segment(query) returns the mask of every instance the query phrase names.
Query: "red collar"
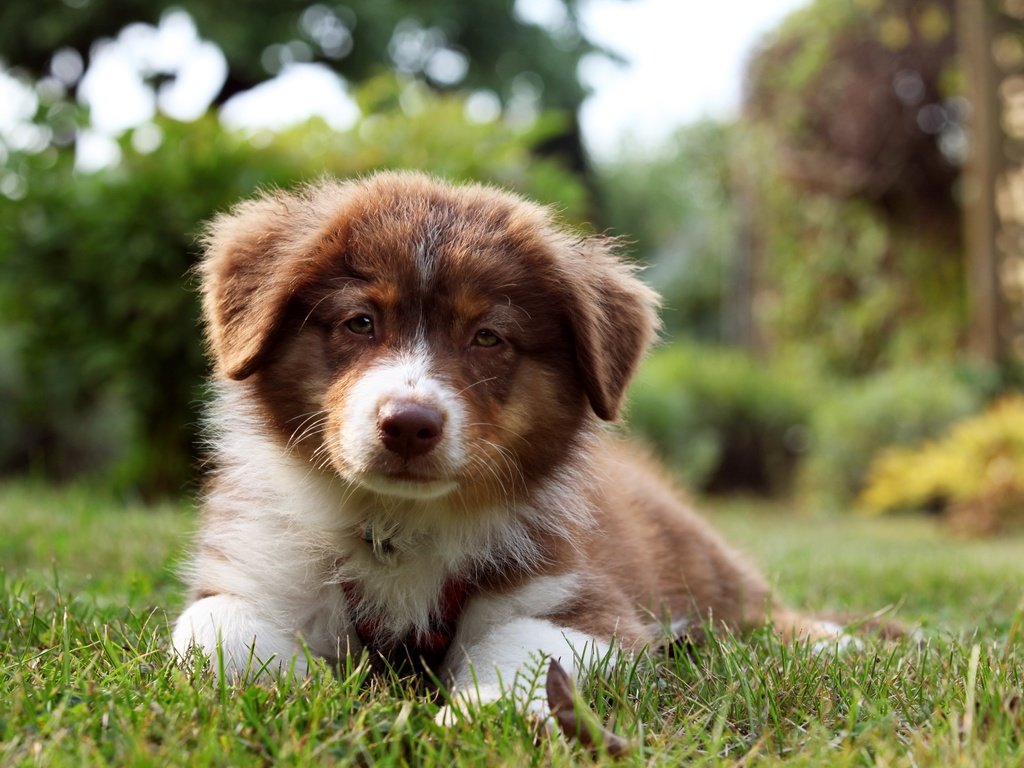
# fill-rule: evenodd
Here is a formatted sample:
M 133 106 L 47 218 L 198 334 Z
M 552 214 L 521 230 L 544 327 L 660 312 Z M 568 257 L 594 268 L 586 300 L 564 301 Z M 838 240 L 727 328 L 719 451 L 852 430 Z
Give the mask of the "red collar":
M 364 647 L 379 653 L 393 663 L 402 663 L 404 657 L 436 670 L 450 647 L 466 602 L 469 589 L 469 583 L 463 578 L 450 577 L 443 585 L 437 613 L 432 615 L 430 626 L 425 632 L 413 631 L 396 642 L 381 644 L 379 638 L 383 617 L 371 616 L 356 623 L 357 636 Z M 343 586 L 350 611 L 355 613 L 362 600 L 361 590 L 356 582 L 345 582 Z

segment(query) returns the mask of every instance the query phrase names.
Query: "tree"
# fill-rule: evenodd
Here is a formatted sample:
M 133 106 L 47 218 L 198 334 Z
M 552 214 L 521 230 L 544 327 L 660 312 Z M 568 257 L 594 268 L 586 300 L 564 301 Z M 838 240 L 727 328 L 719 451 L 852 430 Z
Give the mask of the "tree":
M 966 147 L 963 119 L 968 107 L 960 92 L 954 40 L 955 20 L 953 0 L 895 0 L 883 3 L 818 0 L 788 19 L 750 62 L 745 107 L 747 149 L 739 178 L 754 202 L 747 212 L 750 248 L 744 254 L 757 278 L 749 299 L 769 348 L 801 348 L 817 356 L 836 372 L 859 375 L 897 362 L 955 355 L 962 343 L 966 321 L 960 216 L 956 185 Z
M 515 0 L 429 0 L 352 0 L 337 7 L 300 0 L 184 0 L 180 2 L 139 0 L 66 0 L 60 13 L 40 13 L 38 4 L 25 0 L 7 0 L 0 11 L 0 50 L 9 65 L 24 68 L 38 76 L 47 72 L 54 50 L 73 48 L 87 65 L 92 43 L 114 35 L 131 22 L 157 23 L 168 7 L 181 7 L 194 18 L 203 35 L 218 43 L 229 61 L 230 76 L 218 101 L 261 82 L 274 71 L 275 60 L 292 56 L 327 64 L 352 81 L 360 81 L 394 66 L 422 75 L 437 87 L 489 88 L 508 99 L 519 76 L 536 76 L 543 82 L 542 104 L 547 108 L 574 109 L 585 95 L 575 73 L 581 56 L 599 50 L 582 35 L 577 14 L 578 0 L 569 0 L 563 21 L 550 29 L 522 19 L 514 12 Z M 428 63 L 440 50 L 450 50 L 467 57 L 465 76 L 453 80 L 433 72 Z M 300 44 L 289 52 L 269 50 L 292 43 Z M 404 35 L 408 51 L 398 50 Z
M 262 82 L 292 60 L 323 63 L 352 82 L 360 82 L 389 69 L 420 78 L 434 88 L 492 92 L 505 106 L 523 105 L 535 111 L 554 108 L 571 116 L 561 137 L 552 137 L 548 148 L 563 155 L 578 171 L 586 167 L 575 116 L 586 93 L 577 76 L 578 64 L 585 55 L 604 51 L 587 40 L 578 21 L 579 0 L 557 0 L 553 8 L 565 10 L 545 24 L 532 23 L 516 13 L 516 0 L 352 0 L 337 6 L 298 0 L 66 0 L 60 13 L 41 13 L 33 0 L 5 0 L 0 9 L 0 54 L 9 66 L 23 69 L 37 79 L 49 73 L 55 51 L 71 52 L 87 69 L 95 42 L 113 37 L 132 22 L 155 24 L 169 8 L 182 8 L 193 17 L 202 36 L 218 44 L 228 62 L 228 75 L 214 103 L 221 104 L 232 96 Z M 155 80 L 174 76 L 173 71 L 152 73 Z
M 1024 187 L 1024 125 L 1021 115 L 1021 79 L 1024 74 L 1024 10 L 1019 4 L 992 5 L 979 9 L 968 0 L 957 0 L 960 13 L 960 47 L 968 94 L 972 105 L 970 127 L 972 149 L 965 170 L 964 220 L 967 252 L 967 273 L 971 302 L 970 350 L 977 356 L 993 362 L 1006 363 L 1020 362 L 1024 354 L 1024 288 L 1019 277 L 1024 266 L 1024 204 L 1018 191 Z

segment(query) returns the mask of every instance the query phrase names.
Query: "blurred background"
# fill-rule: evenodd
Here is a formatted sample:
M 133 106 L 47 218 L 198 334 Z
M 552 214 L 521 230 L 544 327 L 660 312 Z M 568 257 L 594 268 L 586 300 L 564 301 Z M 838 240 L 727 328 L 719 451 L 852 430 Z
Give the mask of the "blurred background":
M 972 535 L 1003 532 L 1024 521 L 1024 399 L 1018 397 L 1024 341 L 1024 12 L 1023 0 L 733 0 L 712 5 L 663 0 L 346 0 L 342 4 L 263 0 L 86 0 L 5 0 L 0 11 L 0 477 L 92 485 L 126 498 L 152 500 L 189 494 L 202 470 L 198 433 L 205 370 L 195 289 L 190 275 L 202 221 L 259 188 L 388 168 L 420 168 L 454 180 L 487 180 L 556 206 L 575 224 L 624 236 L 665 300 L 665 338 L 631 389 L 630 428 L 664 455 L 689 487 L 700 493 L 777 497 L 811 510 L 925 511 Z

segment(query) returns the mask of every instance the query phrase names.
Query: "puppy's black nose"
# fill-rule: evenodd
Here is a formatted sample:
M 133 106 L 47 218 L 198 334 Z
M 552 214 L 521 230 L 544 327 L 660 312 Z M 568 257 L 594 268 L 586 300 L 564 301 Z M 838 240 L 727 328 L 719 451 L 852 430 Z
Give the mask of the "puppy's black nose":
M 437 408 L 414 401 L 401 400 L 387 403 L 380 410 L 378 416 L 378 433 L 382 442 L 387 449 L 407 460 L 428 453 L 439 441 L 443 432 L 444 416 Z

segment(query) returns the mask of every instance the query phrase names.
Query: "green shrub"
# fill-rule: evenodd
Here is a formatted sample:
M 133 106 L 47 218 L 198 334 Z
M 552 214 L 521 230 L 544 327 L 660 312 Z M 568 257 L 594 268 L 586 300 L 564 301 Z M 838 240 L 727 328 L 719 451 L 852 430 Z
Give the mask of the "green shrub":
M 628 238 L 638 259 L 651 267 L 643 275 L 664 298 L 662 317 L 667 333 L 714 343 L 728 337 L 729 331 L 725 302 L 739 244 L 740 223 L 733 194 L 730 163 L 735 141 L 732 125 L 706 120 L 680 128 L 662 145 L 652 150 L 625 146 L 620 157 L 602 167 L 598 180 L 603 211 L 608 225 Z
M 245 135 L 224 130 L 211 115 L 190 124 L 161 120 L 162 144 L 150 153 L 135 152 L 126 138 L 120 165 L 92 175 L 74 171 L 72 149 L 48 148 L 36 154 L 0 152 L 0 176 L 16 175 L 15 194 L 0 205 L 0 389 L 5 414 L 0 421 L 0 473 L 34 469 L 50 475 L 103 474 L 115 487 L 154 494 L 179 491 L 191 475 L 204 370 L 197 302 L 187 274 L 197 255 L 196 237 L 204 220 L 262 186 L 289 186 L 327 174 L 345 177 L 391 167 L 421 168 L 454 180 L 479 179 L 508 187 L 557 206 L 571 219 L 583 218 L 586 200 L 580 181 L 554 163 L 532 157 L 530 148 L 556 126 L 546 119 L 527 131 L 499 122 L 481 124 L 467 121 L 461 98 L 434 96 L 424 91 L 404 92 L 401 102 L 416 107 L 407 114 L 398 103 L 402 85 L 386 78 L 367 83 L 357 95 L 365 114 L 350 131 L 338 133 L 317 122 L 280 134 Z
M 940 439 L 909 448 L 892 448 L 882 452 L 871 464 L 867 484 L 858 500 L 867 511 L 878 512 L 939 506 L 956 531 L 972 534 L 994 533 L 1011 524 L 1024 522 L 1024 397 L 1018 394 L 999 401 L 982 414 L 957 423 Z
M 803 381 L 766 367 L 741 351 L 676 342 L 655 352 L 647 361 L 631 387 L 629 418 L 633 431 L 651 444 L 692 488 L 714 492 L 727 491 L 782 492 L 790 485 L 805 438 L 810 405 Z
M 912 362 L 954 358 L 960 346 L 966 316 L 962 251 L 956 233 L 949 233 L 949 218 L 926 223 L 896 219 L 871 201 L 802 187 L 786 176 L 783 151 L 778 138 L 762 126 L 749 125 L 747 130 L 736 132 L 737 161 L 756 201 L 750 225 L 759 284 L 755 307 L 760 337 L 773 354 L 814 356 L 829 373 L 841 377 L 862 376 Z
M 831 506 L 847 504 L 862 490 L 871 461 L 881 451 L 892 446 L 907 445 L 938 435 L 953 422 L 979 409 L 982 398 L 978 388 L 965 382 L 964 377 L 950 366 L 893 369 L 864 379 L 839 384 L 817 405 L 812 419 L 811 450 L 802 471 L 802 486 L 815 503 Z

